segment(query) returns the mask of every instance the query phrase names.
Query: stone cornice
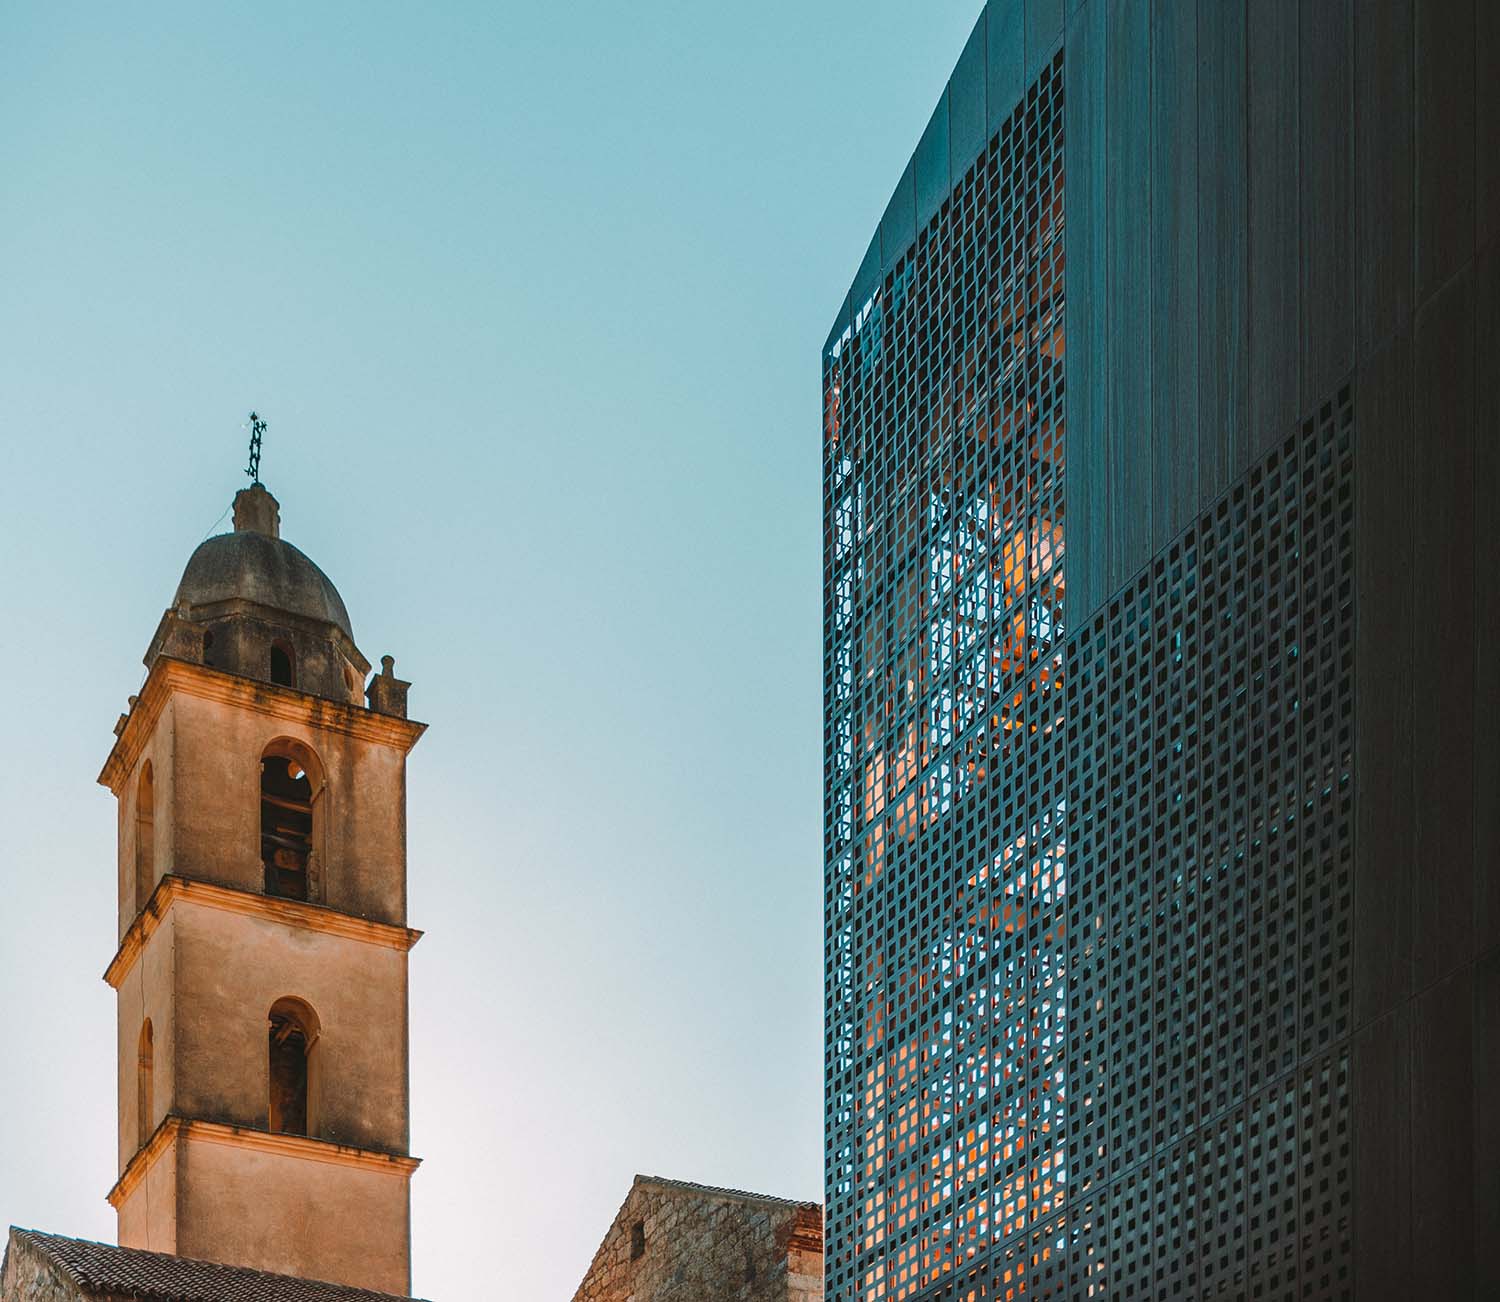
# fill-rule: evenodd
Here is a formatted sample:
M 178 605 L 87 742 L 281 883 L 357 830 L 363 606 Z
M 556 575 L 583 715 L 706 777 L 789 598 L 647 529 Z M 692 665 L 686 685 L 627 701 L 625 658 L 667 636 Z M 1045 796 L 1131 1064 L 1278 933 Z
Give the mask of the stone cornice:
M 420 1164 L 420 1158 L 368 1149 L 300 1135 L 270 1132 L 258 1128 L 168 1114 L 145 1145 L 134 1155 L 106 1198 L 115 1209 L 133 1192 L 168 1147 L 181 1140 L 219 1144 L 265 1154 L 280 1155 L 408 1178 Z
M 97 781 L 117 793 L 132 770 L 173 692 L 237 706 L 257 714 L 301 724 L 409 752 L 426 729 L 426 724 L 373 711 L 364 707 L 328 699 L 167 656 L 158 656 L 134 705 L 118 735 Z
M 154 931 L 165 919 L 174 903 L 179 900 L 278 923 L 297 929 L 342 937 L 408 952 L 424 934 L 420 930 L 366 919 L 320 905 L 266 895 L 170 874 L 159 881 L 145 907 L 130 926 L 102 978 L 114 988 L 118 989 Z

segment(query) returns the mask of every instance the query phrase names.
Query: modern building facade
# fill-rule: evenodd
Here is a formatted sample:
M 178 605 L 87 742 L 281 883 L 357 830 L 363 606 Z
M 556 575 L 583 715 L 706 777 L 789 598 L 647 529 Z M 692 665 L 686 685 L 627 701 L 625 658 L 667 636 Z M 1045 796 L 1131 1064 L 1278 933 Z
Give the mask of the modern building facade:
M 1483 525 L 1500 496 L 1500 27 L 1485 7 L 1418 1 L 994 0 L 984 10 L 874 236 L 823 350 L 825 534 L 826 1295 L 831 1299 L 1500 1297 L 1500 994 L 1500 533 Z

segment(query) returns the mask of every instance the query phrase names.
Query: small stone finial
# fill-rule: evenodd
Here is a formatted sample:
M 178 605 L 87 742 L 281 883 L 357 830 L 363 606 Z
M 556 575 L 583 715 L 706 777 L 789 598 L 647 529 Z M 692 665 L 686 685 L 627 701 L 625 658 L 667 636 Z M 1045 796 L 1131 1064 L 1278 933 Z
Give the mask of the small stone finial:
M 407 717 L 407 700 L 410 683 L 396 678 L 394 674 L 394 657 L 384 654 L 381 658 L 381 672 L 372 677 L 366 691 L 369 708 L 376 712 L 402 718 Z
M 234 528 L 236 532 L 255 532 L 274 538 L 279 538 L 279 503 L 261 484 L 255 484 L 236 493 L 233 506 Z

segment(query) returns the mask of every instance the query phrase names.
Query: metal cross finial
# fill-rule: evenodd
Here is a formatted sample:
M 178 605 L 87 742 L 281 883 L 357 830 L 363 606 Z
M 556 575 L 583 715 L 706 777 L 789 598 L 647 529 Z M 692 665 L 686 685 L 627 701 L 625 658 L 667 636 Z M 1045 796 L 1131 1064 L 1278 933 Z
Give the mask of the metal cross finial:
M 262 438 L 268 424 L 253 410 L 249 415 L 251 435 L 249 457 L 249 464 L 246 471 L 252 482 L 252 487 L 260 486 L 259 475 L 259 468 L 261 453 Z

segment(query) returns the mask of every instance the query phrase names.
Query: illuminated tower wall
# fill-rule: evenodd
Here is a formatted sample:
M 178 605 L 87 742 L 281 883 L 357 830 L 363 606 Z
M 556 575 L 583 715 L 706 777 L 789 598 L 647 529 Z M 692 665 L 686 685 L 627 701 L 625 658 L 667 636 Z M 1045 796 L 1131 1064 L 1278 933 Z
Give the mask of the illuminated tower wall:
M 829 1299 L 1500 1297 L 1500 1110 L 1500 603 L 1500 532 L 1482 527 L 1500 496 L 1500 25 L 1485 8 L 1407 1 L 991 0 L 970 39 L 877 229 L 823 350 L 825 546 L 826 1285 Z

